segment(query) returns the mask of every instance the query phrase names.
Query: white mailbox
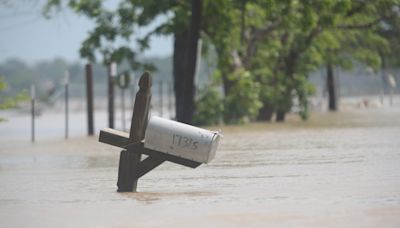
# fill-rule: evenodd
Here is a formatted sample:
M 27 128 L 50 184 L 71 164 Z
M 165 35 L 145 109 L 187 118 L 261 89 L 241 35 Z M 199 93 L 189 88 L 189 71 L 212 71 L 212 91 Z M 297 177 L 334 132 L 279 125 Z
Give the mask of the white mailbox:
M 216 150 L 221 136 L 219 132 L 211 131 L 192 126 L 178 122 L 158 117 L 151 117 L 148 123 L 145 134 L 145 140 L 144 147 L 150 149 L 162 152 L 176 156 L 203 163 L 209 163 L 215 156 Z

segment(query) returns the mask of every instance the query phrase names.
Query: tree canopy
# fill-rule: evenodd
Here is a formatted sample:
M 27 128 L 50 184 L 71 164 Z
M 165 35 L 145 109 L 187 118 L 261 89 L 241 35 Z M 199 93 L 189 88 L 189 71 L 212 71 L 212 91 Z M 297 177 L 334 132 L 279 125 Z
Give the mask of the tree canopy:
M 67 6 L 79 14 L 87 16 L 95 21 L 96 26 L 82 43 L 80 51 L 82 57 L 93 60 L 100 54 L 104 62 L 128 60 L 133 68 L 143 67 L 149 68 L 136 59 L 137 51 L 141 51 L 149 47 L 149 39 L 155 35 L 174 34 L 174 75 L 177 100 L 184 96 L 186 84 L 179 81 L 187 81 L 187 69 L 179 69 L 188 57 L 184 50 L 194 47 L 196 40 L 190 41 L 193 15 L 200 21 L 199 36 L 203 41 L 203 54 L 217 55 L 217 68 L 212 81 L 205 91 L 201 91 L 197 105 L 199 109 L 192 114 L 209 118 L 200 118 L 202 124 L 214 124 L 222 119 L 228 123 L 236 123 L 254 120 L 270 120 L 274 113 L 278 121 L 284 121 L 286 112 L 291 111 L 295 105 L 302 119 L 308 118 L 308 99 L 314 90 L 308 80 L 309 73 L 328 64 L 349 69 L 355 60 L 378 69 L 385 58 L 389 64 L 396 64 L 400 62 L 396 54 L 399 49 L 398 37 L 399 33 L 400 0 L 326 0 L 322 1 L 276 0 L 249 0 L 197 1 L 171 0 L 161 1 L 121 0 L 115 9 L 108 9 L 101 0 L 70 0 L 64 3 L 59 0 L 50 0 L 44 9 L 47 16 L 54 8 Z M 133 41 L 135 29 L 149 25 L 161 14 L 168 19 L 153 30 Z M 223 94 L 219 95 L 216 87 L 223 86 Z M 115 46 L 117 40 L 124 41 L 124 45 Z M 183 102 L 179 110 L 184 111 L 187 103 Z M 132 42 L 136 43 L 140 48 L 134 51 Z M 214 108 L 220 111 L 212 112 L 207 111 L 208 104 L 210 109 Z M 216 99 L 204 99 L 207 95 Z

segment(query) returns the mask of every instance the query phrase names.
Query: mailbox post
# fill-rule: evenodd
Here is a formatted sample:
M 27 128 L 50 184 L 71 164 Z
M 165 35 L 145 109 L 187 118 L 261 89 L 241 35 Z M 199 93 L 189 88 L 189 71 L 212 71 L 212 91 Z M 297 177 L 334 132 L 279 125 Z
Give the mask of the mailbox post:
M 152 81 L 149 73 L 145 72 L 139 80 L 139 90 L 136 95 L 129 135 L 124 132 L 109 128 L 104 129 L 100 131 L 99 141 L 104 143 L 123 148 L 120 155 L 117 187 L 118 185 L 118 192 L 136 192 L 138 179 L 165 161 L 168 161 L 189 167 L 195 168 L 203 163 L 207 163 L 214 157 L 219 138 L 219 133 L 209 131 L 173 121 L 155 117 L 148 122 L 148 117 L 151 98 L 151 87 Z M 156 137 L 162 135 L 165 141 L 157 143 Z M 194 155 L 193 151 L 200 152 L 200 156 Z M 148 157 L 141 161 L 142 154 Z M 175 130 L 167 131 L 172 128 Z

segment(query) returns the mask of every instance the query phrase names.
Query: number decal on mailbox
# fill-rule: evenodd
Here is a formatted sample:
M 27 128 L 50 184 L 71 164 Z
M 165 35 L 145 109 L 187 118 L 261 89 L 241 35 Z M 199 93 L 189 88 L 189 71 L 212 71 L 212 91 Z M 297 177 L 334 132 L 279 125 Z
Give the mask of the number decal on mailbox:
M 193 140 L 192 138 L 187 137 L 175 134 L 173 134 L 172 144 L 183 148 L 188 148 L 194 150 L 196 150 L 198 147 L 198 142 Z

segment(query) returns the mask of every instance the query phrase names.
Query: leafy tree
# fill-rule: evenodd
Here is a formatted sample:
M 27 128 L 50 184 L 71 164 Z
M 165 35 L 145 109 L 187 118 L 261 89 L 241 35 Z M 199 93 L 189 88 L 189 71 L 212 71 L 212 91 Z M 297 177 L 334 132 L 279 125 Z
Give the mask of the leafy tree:
M 255 54 L 256 58 L 252 58 L 253 64 L 249 66 L 258 71 L 258 78 L 263 86 L 262 95 L 263 106 L 260 111 L 259 119 L 270 120 L 272 112 L 277 112 L 277 121 L 283 121 L 286 113 L 292 108 L 293 100 L 297 99 L 300 106 L 300 115 L 306 119 L 307 103 L 307 97 L 313 91 L 307 80 L 307 74 L 324 64 L 328 65 L 328 72 L 332 72 L 332 65 L 342 64 L 347 65 L 341 59 L 344 55 L 349 63 L 354 59 L 358 59 L 370 64 L 376 63 L 376 54 L 367 46 L 362 43 L 383 42 L 370 28 L 378 24 L 386 18 L 393 17 L 397 1 L 322 1 L 318 2 L 312 1 L 287 1 L 271 1 L 266 14 L 258 10 L 260 16 L 269 24 L 274 21 L 278 25 L 271 29 L 269 35 L 261 42 L 256 43 Z M 255 23 L 249 25 L 251 29 L 261 25 Z M 334 83 L 330 83 L 332 92 L 333 88 Z M 332 93 L 331 97 L 336 96 Z
M 95 28 L 90 33 L 88 38 L 83 41 L 80 51 L 81 56 L 91 61 L 95 61 L 99 54 L 102 56 L 104 65 L 113 62 L 119 63 L 125 60 L 129 62 L 133 69 L 143 68 L 147 70 L 155 70 L 153 66 L 139 61 L 137 57 L 137 52 L 133 50 L 131 40 L 135 34 L 135 28 L 147 26 L 154 22 L 159 15 L 163 15 L 170 18 L 154 29 L 143 36 L 136 39 L 136 43 L 139 47 L 139 51 L 143 51 L 149 47 L 149 40 L 154 35 L 161 35 L 174 34 L 173 70 L 176 101 L 176 111 L 178 121 L 190 123 L 194 112 L 194 72 L 196 59 L 197 41 L 199 36 L 201 21 L 201 12 L 202 0 L 194 0 L 190 2 L 175 0 L 163 1 L 121 0 L 115 10 L 111 10 L 106 8 L 101 0 L 69 0 L 66 6 L 72 9 L 78 14 L 86 16 L 96 22 Z M 47 4 L 44 8 L 45 15 L 49 16 L 55 7 L 62 9 L 63 3 L 59 0 L 49 0 Z M 115 44 L 117 40 L 126 42 L 119 46 Z
M 26 92 L 19 93 L 19 94 L 13 97 L 4 95 L 3 92 L 3 91 L 7 89 L 7 85 L 2 76 L 0 76 L 0 110 L 4 110 L 12 108 L 16 106 L 18 102 L 20 102 L 26 100 L 28 96 L 27 96 Z M 0 117 L 0 122 L 7 120 L 1 117 Z
M 194 117 L 194 124 L 199 125 L 215 125 L 219 124 L 222 119 L 222 116 L 224 111 L 223 98 L 218 90 L 218 87 L 214 85 L 211 85 L 200 91 L 199 98 L 196 103 L 196 111 Z
M 117 39 L 126 40 L 128 44 L 134 33 L 134 28 L 150 25 L 159 15 L 165 15 L 169 19 L 144 36 L 136 40 L 142 50 L 148 47 L 150 36 L 172 34 L 174 38 L 173 69 L 177 116 L 178 120 L 190 123 L 194 112 L 194 64 L 197 40 L 201 36 L 205 42 L 206 50 L 213 50 L 217 56 L 217 74 L 223 86 L 223 120 L 228 123 L 235 123 L 253 119 L 258 111 L 258 120 L 270 120 L 275 112 L 277 121 L 284 121 L 286 115 L 297 103 L 300 116 L 305 120 L 308 116 L 308 97 L 315 91 L 307 79 L 309 72 L 326 65 L 327 70 L 332 110 L 337 107 L 333 69 L 334 66 L 349 67 L 355 59 L 373 66 L 384 62 L 382 56 L 393 56 L 392 52 L 385 50 L 389 42 L 396 43 L 396 34 L 393 28 L 398 28 L 399 8 L 399 0 L 344 0 L 340 1 L 326 0 L 322 1 L 274 0 L 236 0 L 228 1 L 194 0 L 190 2 L 177 0 L 160 1 L 122 0 L 115 11 L 105 9 L 99 0 L 70 0 L 68 5 L 78 13 L 88 16 L 96 21 L 96 27 L 82 46 L 80 55 L 93 60 L 97 53 L 103 54 L 104 61 L 129 59 L 133 68 L 140 66 L 135 53 L 127 46 L 117 48 L 110 45 Z M 50 0 L 46 11 L 55 5 L 61 5 L 60 0 Z M 209 100 L 201 96 L 198 105 Z M 211 89 L 207 94 L 216 95 Z
M 242 46 L 245 41 L 244 30 L 244 22 L 247 18 L 245 14 L 246 1 L 206 1 L 204 8 L 205 15 L 204 17 L 203 32 L 204 36 L 203 38 L 208 45 L 212 46 L 218 58 L 216 77 L 222 82 L 224 95 L 223 101 L 224 107 L 224 113 L 223 118 L 226 123 L 242 123 L 254 120 L 260 106 L 259 96 L 260 86 L 258 82 L 254 80 L 254 76 L 250 70 L 246 65 L 246 60 L 242 55 Z

